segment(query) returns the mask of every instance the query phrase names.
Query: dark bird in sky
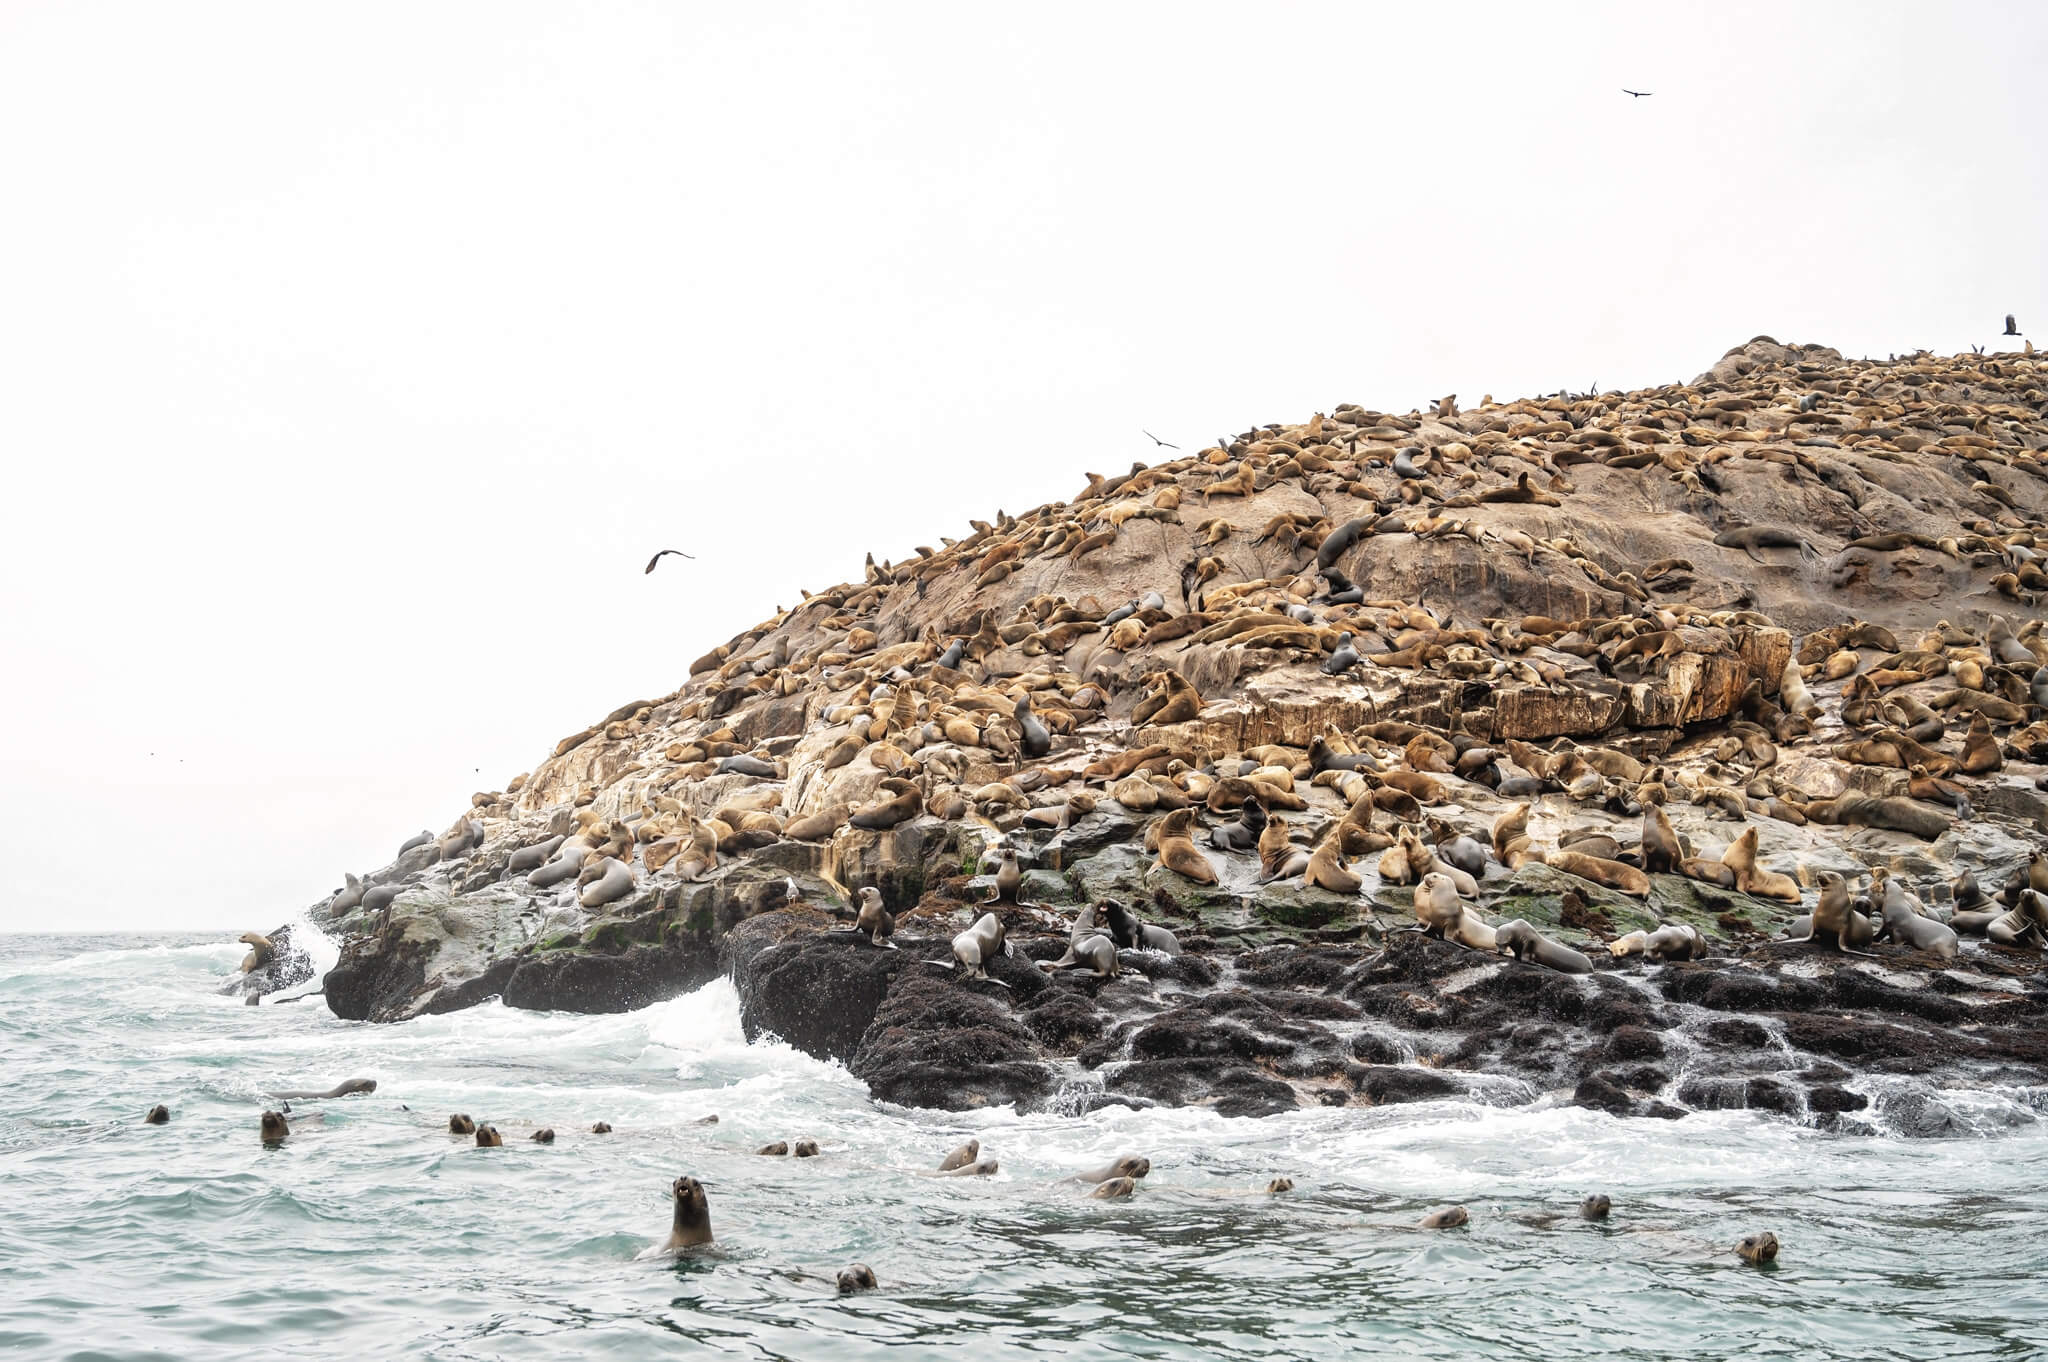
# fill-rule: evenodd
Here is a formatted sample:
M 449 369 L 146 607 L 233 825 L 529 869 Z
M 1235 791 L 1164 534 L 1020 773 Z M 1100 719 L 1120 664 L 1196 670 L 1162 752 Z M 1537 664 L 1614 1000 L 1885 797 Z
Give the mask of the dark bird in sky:
M 1179 446 L 1164 441 L 1160 439 L 1147 430 L 1140 430 L 1158 446 L 1178 450 Z
M 1648 97 L 1655 92 L 1640 92 L 1624 88 L 1623 92 L 1634 97 Z
M 683 557 L 694 559 L 694 556 L 677 550 L 668 549 L 657 552 L 648 562 L 644 571 L 647 575 L 652 573 L 662 557 L 672 554 Z
M 2015 315 L 2007 314 L 2005 318 L 2005 329 L 2003 334 L 2007 336 L 2018 336 L 2023 335 L 2017 329 Z

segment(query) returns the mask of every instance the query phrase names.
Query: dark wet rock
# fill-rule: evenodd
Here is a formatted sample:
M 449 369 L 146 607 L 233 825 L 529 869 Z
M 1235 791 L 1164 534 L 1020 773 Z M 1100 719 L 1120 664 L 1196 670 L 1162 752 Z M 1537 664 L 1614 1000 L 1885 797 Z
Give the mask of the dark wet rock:
M 1877 1113 L 1893 1132 L 1909 1138 L 1941 1138 L 1969 1134 L 1967 1126 L 1953 1110 L 1928 1091 L 1915 1088 L 1887 1092 L 1877 1101 Z
M 1770 1043 L 1770 1034 L 1764 1026 L 1752 1020 L 1737 1018 L 1711 1022 L 1702 1031 L 1702 1037 L 1708 1044 L 1723 1048 L 1754 1049 L 1762 1048 Z
M 848 1064 L 849 1071 L 866 1082 L 875 1098 L 900 1104 L 957 1110 L 1043 1099 L 1054 1088 L 1054 1069 L 1044 1061 L 1029 1029 L 1012 1017 L 1006 1004 L 960 983 L 921 971 L 911 971 L 891 987 Z
M 1293 1086 L 1243 1065 L 1216 1065 L 1203 1059 L 1171 1058 L 1138 1062 L 1123 1066 L 1105 1079 L 1109 1091 L 1134 1094 L 1171 1105 L 1184 1105 L 1213 1098 L 1214 1109 L 1225 1116 L 1263 1116 L 1296 1109 L 1300 1104 Z
M 508 977 L 497 986 L 507 1006 L 531 1010 L 557 1010 L 584 1013 L 614 1013 L 634 1010 L 696 989 L 720 975 L 718 952 L 710 943 L 686 938 L 671 944 L 634 946 L 616 953 L 561 951 L 541 953 L 515 961 Z
M 1806 1101 L 1808 1109 L 1815 1113 L 1840 1113 L 1860 1111 L 1869 1106 L 1869 1100 L 1864 1096 L 1834 1084 L 1821 1084 L 1808 1089 Z
M 1371 1065 L 1392 1065 L 1401 1063 L 1407 1057 L 1405 1048 L 1395 1039 L 1381 1032 L 1368 1029 L 1353 1036 L 1350 1043 L 1351 1053 L 1357 1059 Z
M 1664 1043 L 1656 1033 L 1639 1026 L 1623 1024 L 1612 1032 L 1603 1051 L 1604 1058 L 1610 1063 L 1615 1062 L 1662 1058 L 1665 1053 Z
M 1018 1015 L 1019 1019 L 1043 1045 L 1055 1053 L 1074 1054 L 1083 1046 L 1102 1037 L 1114 1023 L 1111 1016 L 1098 1008 L 1089 999 L 1070 989 L 1051 989 Z
M 1354 1089 L 1372 1104 L 1391 1104 L 1462 1096 L 1468 1089 L 1467 1084 L 1444 1072 L 1415 1065 L 1352 1065 L 1346 1075 Z
M 1620 1116 L 1632 1114 L 1636 1107 L 1636 1100 L 1620 1086 L 1604 1075 L 1592 1074 L 1581 1080 L 1574 1091 L 1572 1101 L 1574 1105 L 1596 1109 Z

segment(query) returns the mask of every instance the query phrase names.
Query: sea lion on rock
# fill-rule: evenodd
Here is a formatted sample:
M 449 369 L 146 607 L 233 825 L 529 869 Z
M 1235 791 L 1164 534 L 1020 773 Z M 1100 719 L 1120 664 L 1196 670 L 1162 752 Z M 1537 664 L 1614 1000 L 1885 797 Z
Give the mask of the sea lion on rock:
M 840 1296 L 878 1289 L 878 1281 L 872 1269 L 864 1263 L 854 1263 L 837 1274 L 837 1289 Z
M 1343 827 L 1338 825 L 1331 827 L 1302 867 L 1306 883 L 1329 892 L 1341 894 L 1357 894 L 1363 883 L 1362 877 L 1349 869 L 1343 847 Z M 1384 860 L 1381 872 L 1386 879 Z
M 1889 938 L 1910 948 L 1928 952 L 1945 961 L 1953 961 L 1960 955 L 1957 932 L 1949 926 L 1920 915 L 1909 905 L 1903 885 L 1888 877 L 1884 884 L 1880 904 L 1881 922 L 1874 939 Z
M 1667 873 L 1677 871 L 1685 857 L 1681 843 L 1667 816 L 1661 807 L 1651 805 L 1644 808 L 1640 838 L 1641 868 L 1647 873 Z
M 1587 957 L 1542 935 L 1524 919 L 1514 919 L 1495 928 L 1497 949 L 1525 962 L 1533 962 L 1561 972 L 1579 974 L 1592 972 L 1594 966 Z
M 1801 894 L 1797 881 L 1786 875 L 1758 869 L 1755 864 L 1758 835 L 1757 829 L 1751 826 L 1720 856 L 1721 862 L 1735 874 L 1737 890 L 1755 896 L 1796 903 L 1800 901 Z
M 854 928 L 833 929 L 834 934 L 851 934 L 857 937 L 865 937 L 873 946 L 896 950 L 894 944 L 883 939 L 893 935 L 895 918 L 884 906 L 879 890 L 872 886 L 864 886 L 857 891 L 859 907 Z
M 2017 905 L 1988 924 L 1985 930 L 1987 938 L 1998 946 L 2016 947 L 2029 944 L 2040 945 L 2048 942 L 2048 897 L 2035 890 L 2023 890 Z
M 583 890 L 579 902 L 584 908 L 599 907 L 625 897 L 635 889 L 635 880 L 631 868 L 624 862 L 614 857 L 607 857 L 597 877 Z
M 1219 881 L 1215 868 L 1195 845 L 1190 834 L 1195 815 L 1193 809 L 1181 809 L 1168 814 L 1161 824 L 1158 851 L 1158 864 L 1196 883 L 1214 885 Z
M 1741 548 L 1753 560 L 1759 563 L 1767 562 L 1755 551 L 1760 548 L 1783 547 L 1798 549 L 1804 559 L 1817 556 L 1817 550 L 1803 537 L 1788 529 L 1770 526 L 1749 526 L 1724 531 L 1716 535 L 1713 541 L 1717 546 Z
M 1006 987 L 1000 980 L 991 979 L 986 970 L 987 963 L 999 956 L 1009 954 L 1006 931 L 1000 919 L 994 913 L 983 913 L 967 930 L 954 937 L 951 944 L 956 963 L 943 966 L 948 969 L 964 966 L 966 979 L 985 980 Z
M 510 877 L 528 873 L 548 863 L 566 840 L 565 836 L 557 835 L 513 852 L 507 862 L 505 874 Z
M 875 800 L 851 815 L 848 821 L 854 827 L 872 830 L 892 828 L 917 816 L 922 811 L 923 795 L 919 786 L 908 780 L 892 777 L 881 782 L 877 790 L 887 792 L 888 797 Z
M 1241 804 L 1238 821 L 1212 828 L 1209 841 L 1214 848 L 1225 853 L 1255 851 L 1267 822 L 1267 811 L 1257 799 L 1247 799 Z
M 1638 955 L 1656 961 L 1691 960 L 1706 955 L 1707 944 L 1703 935 L 1690 924 L 1664 924 L 1654 931 L 1634 931 L 1617 938 L 1609 944 L 1610 955 L 1617 959 Z
M 145 1123 L 155 1125 L 167 1124 L 170 1119 L 170 1114 L 166 1106 L 159 1104 L 150 1108 L 143 1119 Z
M 252 932 L 241 934 L 239 941 L 250 946 L 251 950 L 245 956 L 240 965 L 241 972 L 247 974 L 271 964 L 276 958 L 275 947 L 268 937 Z
M 1121 902 L 1106 899 L 1102 905 L 1109 935 L 1119 948 L 1151 950 L 1174 956 L 1181 955 L 1181 948 L 1174 934 L 1166 928 L 1140 922 Z
M 337 1098 L 358 1093 L 365 1094 L 373 1093 L 378 1086 L 376 1080 L 367 1078 L 350 1078 L 325 1091 L 307 1090 L 271 1090 L 270 1095 L 277 1098 L 291 1100 L 309 1100 Z
M 553 858 L 528 874 L 529 883 L 536 888 L 546 888 L 579 875 L 582 865 L 594 848 L 578 839 L 572 839 L 560 847 Z
M 1635 897 L 1648 898 L 1651 886 L 1648 877 L 1642 870 L 1619 862 L 1562 850 L 1543 853 L 1531 853 L 1531 859 L 1538 860 L 1552 868 Z
M 1851 906 L 1846 881 L 1838 874 L 1828 872 L 1821 875 L 1821 892 L 1804 935 L 1788 937 L 1787 942 L 1811 942 L 1830 940 L 1843 953 L 1863 955 L 1869 953 L 1851 949 L 1851 940 L 1866 939 L 1873 931 L 1867 919 Z

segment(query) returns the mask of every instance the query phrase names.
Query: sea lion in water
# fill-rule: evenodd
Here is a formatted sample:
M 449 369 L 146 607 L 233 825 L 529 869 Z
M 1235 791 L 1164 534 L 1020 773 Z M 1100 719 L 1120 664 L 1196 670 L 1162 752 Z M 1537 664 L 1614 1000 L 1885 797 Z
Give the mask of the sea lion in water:
M 680 1250 L 713 1243 L 713 1234 L 708 1212 L 708 1199 L 702 1185 L 693 1177 L 685 1175 L 675 1179 L 669 1191 L 674 1203 L 671 1231 L 665 1240 L 637 1255 L 643 1259 L 675 1253 Z
M 788 1141 L 776 1141 L 763 1146 L 754 1151 L 757 1155 L 778 1157 L 787 1156 L 790 1152 L 790 1147 Z
M 1592 972 L 1593 965 L 1585 955 L 1543 936 L 1526 920 L 1514 919 L 1495 928 L 1496 945 L 1501 953 L 1513 955 L 1519 960 L 1536 963 L 1561 972 L 1579 974 Z
M 545 1144 L 552 1144 L 556 1138 L 554 1130 L 550 1127 L 544 1127 L 534 1131 L 529 1137 L 533 1142 Z
M 274 946 L 270 939 L 258 933 L 250 932 L 241 935 L 239 941 L 252 947 L 241 962 L 240 969 L 242 973 L 247 974 L 269 965 L 274 961 L 276 954 Z
M 1417 1222 L 1417 1227 L 1424 1229 L 1445 1229 L 1467 1225 L 1470 1216 L 1463 1205 L 1453 1205 L 1433 1210 Z
M 1087 1194 L 1094 1199 L 1115 1199 L 1128 1198 L 1134 1194 L 1137 1184 L 1135 1179 L 1127 1176 L 1120 1176 L 1102 1180 Z
M 468 1114 L 455 1114 L 450 1116 L 448 1124 L 448 1133 L 461 1135 L 475 1133 L 476 1125 Z
M 475 1145 L 480 1148 L 491 1148 L 502 1147 L 503 1143 L 502 1137 L 495 1127 L 487 1123 L 477 1126 L 475 1133 Z
M 145 1123 L 155 1125 L 167 1124 L 170 1119 L 170 1114 L 166 1106 L 159 1104 L 150 1108 L 143 1119 Z
M 591 1128 L 591 1133 L 596 1134 L 607 1134 L 612 1133 L 613 1128 L 608 1122 L 598 1121 Z
M 1149 1157 L 1125 1155 L 1104 1166 L 1072 1174 L 1066 1180 L 1079 1182 L 1098 1183 L 1118 1177 L 1141 1180 L 1148 1175 L 1151 1168 Z
M 970 1138 L 966 1143 L 949 1153 L 938 1166 L 937 1172 L 950 1172 L 975 1162 L 979 1155 L 980 1147 L 978 1139 Z
M 1896 879 L 1886 878 L 1878 908 L 1882 919 L 1873 939 L 1889 938 L 1913 949 L 1927 951 L 1946 961 L 1953 961 L 1960 955 L 1957 933 L 1949 926 L 1918 914 L 1908 902 L 1903 886 Z
M 1580 1214 L 1582 1218 L 1594 1221 L 1603 1220 L 1609 1217 L 1612 1204 L 1609 1195 L 1596 1193 L 1585 1196 L 1580 1205 Z
M 998 1160 L 991 1158 L 985 1158 L 953 1168 L 932 1172 L 930 1176 L 960 1177 L 989 1176 L 996 1174 L 999 1170 Z
M 837 1289 L 839 1294 L 845 1295 L 878 1289 L 878 1282 L 872 1269 L 864 1263 L 854 1263 L 837 1274 Z
M 367 1094 L 376 1091 L 378 1081 L 367 1078 L 353 1078 L 344 1081 L 325 1091 L 303 1090 L 272 1090 L 269 1095 L 276 1098 L 290 1100 L 311 1100 L 336 1098 L 357 1093 Z
M 259 1128 L 260 1138 L 264 1143 L 273 1144 L 283 1142 L 290 1135 L 290 1126 L 283 1114 L 273 1110 L 266 1110 L 261 1115 Z
M 1294 1190 L 1295 1184 L 1291 1178 L 1283 1176 L 1274 1178 L 1267 1185 L 1264 1192 L 1268 1195 L 1279 1195 Z
M 1009 954 L 1006 930 L 994 913 L 984 913 L 965 931 L 953 938 L 952 945 L 955 963 L 941 967 L 949 969 L 964 966 L 966 979 L 985 980 L 1007 987 L 999 980 L 991 979 L 985 965 L 996 957 Z
M 1766 1231 L 1744 1237 L 1735 1245 L 1735 1251 L 1744 1261 L 1760 1266 L 1775 1260 L 1779 1252 L 1779 1242 L 1774 1233 Z
M 821 1153 L 820 1147 L 815 1140 L 805 1139 L 797 1141 L 792 1150 L 793 1157 L 804 1158 L 818 1157 Z

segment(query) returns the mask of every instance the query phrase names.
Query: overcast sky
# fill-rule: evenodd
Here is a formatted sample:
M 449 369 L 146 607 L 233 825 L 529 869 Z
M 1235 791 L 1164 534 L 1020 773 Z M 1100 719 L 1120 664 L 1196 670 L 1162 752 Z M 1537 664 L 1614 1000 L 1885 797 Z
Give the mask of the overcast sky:
M 0 17 L 0 457 L 5 459 L 1 929 L 266 928 L 524 769 L 620 702 L 673 690 L 695 656 L 796 598 L 995 512 L 1035 506 L 1153 452 L 1140 427 L 1184 446 L 1353 400 L 1371 407 L 1686 380 L 1756 333 L 1874 354 L 1990 342 L 2007 310 L 2048 330 L 2042 256 L 2048 8 L 2018 5 L 907 5 L 2 3 Z M 640 572 L 657 546 L 698 555 Z

